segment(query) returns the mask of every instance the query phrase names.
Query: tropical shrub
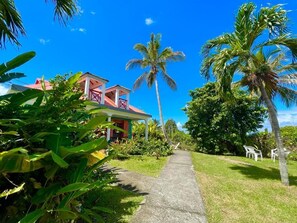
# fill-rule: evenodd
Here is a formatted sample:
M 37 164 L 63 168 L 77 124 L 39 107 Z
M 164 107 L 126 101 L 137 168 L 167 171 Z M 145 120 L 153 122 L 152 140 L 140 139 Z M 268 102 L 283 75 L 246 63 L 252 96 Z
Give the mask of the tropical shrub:
M 0 174 L 0 210 L 1 222 L 48 222 L 68 222 L 82 219 L 87 222 L 91 222 L 98 217 L 104 208 L 88 207 L 84 205 L 83 196 L 95 189 L 101 188 L 111 181 L 111 177 L 101 173 L 98 178 L 99 168 L 111 156 L 105 156 L 101 150 L 107 148 L 106 138 L 96 138 L 95 129 L 111 127 L 111 123 L 106 123 L 106 117 L 97 115 L 97 109 L 86 110 L 86 105 L 93 106 L 90 102 L 81 100 L 83 93 L 79 88 L 78 82 L 81 73 L 71 76 L 67 81 L 65 76 L 57 76 L 51 83 L 54 89 L 46 90 L 43 83 L 43 90 L 30 89 L 26 91 L 0 97 Z
M 132 155 L 145 155 L 158 157 L 163 156 L 167 156 L 172 154 L 172 148 L 165 140 L 155 139 L 150 139 L 147 141 L 143 138 L 138 138 L 134 139 L 128 140 L 122 142 L 119 144 L 112 144 L 113 149 L 114 148 L 115 152 L 115 156 L 119 159 L 123 159 L 127 158 Z
M 164 139 L 164 137 L 162 134 L 161 126 L 160 126 L 158 121 L 154 119 L 148 121 L 148 134 L 151 139 Z M 135 139 L 136 138 L 141 138 L 145 137 L 145 125 L 143 122 L 139 122 L 135 121 L 132 126 L 132 133 Z
M 181 143 L 180 144 L 178 148 L 184 150 L 194 150 L 195 146 L 195 142 L 191 136 L 189 134 L 182 131 L 177 130 L 172 136 L 171 140 L 173 144 Z
M 273 149 L 277 147 L 272 133 L 266 130 L 263 132 L 258 132 L 250 135 L 249 134 L 247 143 L 250 145 L 254 145 L 258 147 L 258 148 L 262 150 L 263 155 L 268 156 L 266 155 L 270 156 L 271 149 Z M 280 128 L 282 136 L 284 147 L 289 150 L 293 152 L 297 152 L 297 126 L 286 126 Z M 289 160 L 290 158 L 294 159 L 295 155 L 293 153 L 288 156 Z
M 207 83 L 204 87 L 189 91 L 193 101 L 188 102 L 186 108 L 184 109 L 188 117 L 188 121 L 185 123 L 185 127 L 196 143 L 196 150 L 202 152 L 214 154 L 221 154 L 225 153 L 238 154 L 243 154 L 243 149 L 242 145 L 246 143 L 247 133 L 255 131 L 262 125 L 265 114 L 265 109 L 258 104 L 258 99 L 248 96 L 242 91 L 234 89 L 234 93 L 235 97 L 233 101 L 227 101 L 218 94 L 215 83 Z

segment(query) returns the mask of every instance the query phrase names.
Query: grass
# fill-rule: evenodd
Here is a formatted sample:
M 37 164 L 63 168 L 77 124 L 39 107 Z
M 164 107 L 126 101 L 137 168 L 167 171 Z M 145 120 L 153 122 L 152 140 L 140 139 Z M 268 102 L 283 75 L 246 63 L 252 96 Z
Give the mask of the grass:
M 101 214 L 103 217 L 105 223 L 129 223 L 133 215 L 138 208 L 141 202 L 143 201 L 144 197 L 138 194 L 128 191 L 116 186 L 110 186 L 105 188 L 101 191 L 99 191 L 96 197 L 96 201 L 94 205 L 96 207 L 100 207 L 109 208 L 113 212 L 109 214 L 102 212 Z M 91 195 L 91 200 L 95 197 Z
M 216 156 L 202 154 L 193 152 L 192 155 L 197 178 L 206 208 L 209 223 L 224 222 L 228 223 L 237 222 L 263 222 L 267 223 L 282 222 L 296 222 L 297 200 L 297 162 L 291 160 L 288 165 L 291 186 L 287 187 L 282 185 L 279 177 L 278 162 L 274 162 L 269 159 L 265 159 L 262 161 L 255 162 L 254 160 L 243 157 Z
M 161 171 L 167 162 L 168 158 L 169 157 L 161 157 L 157 160 L 155 157 L 143 156 L 132 156 L 128 159 L 124 160 L 112 160 L 110 161 L 110 165 L 128 170 L 139 173 L 145 175 L 154 177 L 158 177 Z

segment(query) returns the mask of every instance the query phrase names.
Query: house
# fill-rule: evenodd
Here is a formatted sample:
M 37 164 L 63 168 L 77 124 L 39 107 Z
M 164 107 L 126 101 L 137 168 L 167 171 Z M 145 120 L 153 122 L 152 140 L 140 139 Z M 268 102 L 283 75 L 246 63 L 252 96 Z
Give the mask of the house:
M 139 109 L 135 107 L 130 104 L 130 96 L 131 90 L 120 85 L 116 85 L 107 88 L 106 84 L 108 83 L 108 80 L 87 72 L 82 75 L 79 81 L 80 87 L 84 93 L 86 99 L 96 102 L 98 106 L 104 108 L 102 111 L 108 118 L 108 121 L 114 122 L 116 126 L 125 130 L 125 132 L 115 130 L 107 129 L 106 133 L 106 137 L 108 141 L 112 141 L 117 139 L 128 138 L 132 138 L 132 121 L 144 120 L 146 127 L 145 134 L 145 138 L 148 139 L 148 120 L 152 116 Z M 42 89 L 41 83 L 41 79 L 37 79 L 34 84 L 24 86 L 14 85 L 14 83 L 11 87 L 10 92 L 23 91 L 28 88 L 38 89 Z M 48 81 L 44 81 L 46 89 L 51 89 L 51 85 Z

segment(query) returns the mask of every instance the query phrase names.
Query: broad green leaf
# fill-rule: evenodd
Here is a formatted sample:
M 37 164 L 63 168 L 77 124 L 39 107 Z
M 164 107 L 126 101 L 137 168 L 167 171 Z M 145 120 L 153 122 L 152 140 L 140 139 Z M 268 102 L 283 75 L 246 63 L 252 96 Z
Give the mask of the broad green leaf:
M 27 52 L 20 55 L 7 62 L 0 65 L 0 75 L 3 74 L 8 71 L 18 67 L 23 64 L 32 59 L 36 54 L 35 52 L 31 51 L 29 52 Z
M 51 184 L 48 187 L 39 189 L 33 197 L 32 196 L 31 202 L 34 204 L 39 204 L 44 202 L 48 199 L 52 197 L 60 189 L 61 185 L 57 183 L 55 184 Z
M 70 219 L 68 220 L 73 220 L 77 219 L 78 215 L 74 212 L 67 208 L 59 208 L 61 209 L 57 209 L 53 211 L 58 212 L 58 219 L 63 220 Z
M 76 183 L 70 184 L 64 187 L 59 190 L 58 190 L 56 194 L 58 195 L 60 194 L 67 193 L 75 191 L 80 190 L 89 186 L 91 184 L 87 183 L 78 182 Z
M 14 154 L 19 152 L 25 154 L 29 153 L 27 152 L 29 151 L 21 147 L 18 148 L 10 149 L 9 151 L 5 151 L 0 153 L 0 160 L 1 162 L 1 158 L 8 155 Z
M 34 223 L 42 216 L 46 213 L 46 211 L 41 209 L 38 209 L 34 211 L 29 213 L 30 214 L 28 214 L 17 223 Z
M 89 122 L 85 125 L 84 125 L 82 129 L 78 129 L 79 133 L 79 140 L 80 140 L 86 136 L 89 132 L 96 129 L 101 123 L 106 122 L 106 117 L 102 116 L 99 116 L 95 117 L 89 120 Z
M 19 106 L 25 103 L 30 101 L 31 100 L 41 96 L 44 94 L 43 91 L 42 91 L 35 89 L 28 89 L 28 90 L 14 94 L 10 99 L 11 105 L 14 106 Z
M 79 153 L 90 153 L 95 151 L 98 150 L 106 148 L 107 144 L 107 142 L 105 138 L 100 138 L 93 141 L 86 143 L 85 143 L 81 145 L 80 146 L 67 148 L 63 147 L 63 149 L 61 149 L 61 152 L 65 155 Z
M 79 216 L 81 219 L 88 223 L 93 223 L 92 219 L 86 214 L 80 213 Z
M 26 76 L 22 73 L 19 73 L 15 72 L 13 73 L 7 73 L 0 75 L 0 83 L 3 83 L 9 81 L 13 79 L 24 77 Z
M 82 158 L 80 162 L 75 171 L 71 177 L 71 182 L 74 183 L 80 181 L 81 181 L 82 178 L 84 174 L 84 171 L 87 165 L 88 160 L 86 158 Z
M 63 168 L 67 168 L 69 165 L 66 161 L 62 160 L 64 159 L 62 158 L 52 151 L 51 154 L 53 161 L 61 167 Z
M 79 72 L 70 77 L 67 81 L 69 85 L 73 85 L 74 83 L 78 83 L 77 82 L 80 78 L 82 74 L 82 72 Z
M 7 132 L 0 132 L 0 135 L 11 135 L 18 136 L 19 135 L 18 132 L 14 131 L 11 131 Z
M 22 184 L 19 186 L 12 189 L 6 190 L 5 190 L 1 193 L 0 194 L 0 198 L 2 197 L 6 197 L 10 195 L 18 192 L 22 190 L 23 190 L 23 188 L 25 184 L 24 182 L 23 184 Z

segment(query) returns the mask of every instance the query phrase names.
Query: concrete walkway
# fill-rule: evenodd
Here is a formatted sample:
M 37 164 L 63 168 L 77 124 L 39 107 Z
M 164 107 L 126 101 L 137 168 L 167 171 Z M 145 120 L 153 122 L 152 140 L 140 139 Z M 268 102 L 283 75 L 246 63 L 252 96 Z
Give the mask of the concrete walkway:
M 154 181 L 145 202 L 132 220 L 132 223 L 203 223 L 207 222 L 205 215 L 205 210 L 198 186 L 196 180 L 195 174 L 193 170 L 191 157 L 189 152 L 176 150 L 163 170 L 159 178 Z

